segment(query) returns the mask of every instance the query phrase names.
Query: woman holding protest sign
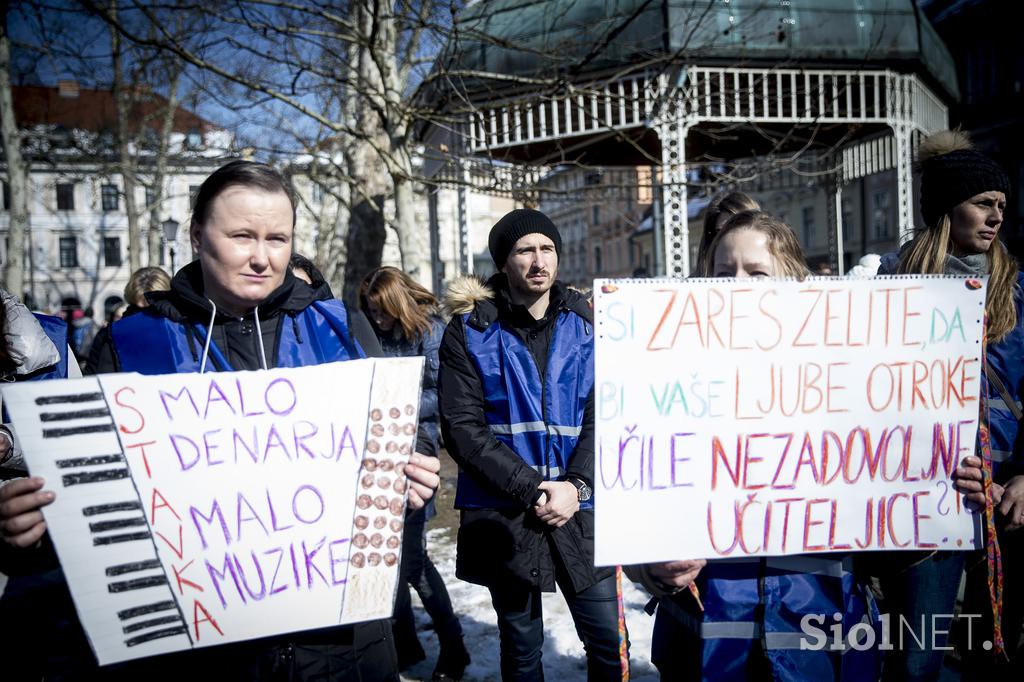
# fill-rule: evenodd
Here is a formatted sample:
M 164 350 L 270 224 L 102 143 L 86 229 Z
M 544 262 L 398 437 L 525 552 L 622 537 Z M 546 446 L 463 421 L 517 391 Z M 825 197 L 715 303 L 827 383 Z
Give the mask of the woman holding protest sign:
M 878 274 L 943 274 L 989 278 L 986 300 L 987 379 L 983 395 L 981 423 L 990 436 L 992 517 L 1002 549 L 1002 575 L 1010 575 L 1024 565 L 1023 539 L 1015 531 L 1024 521 L 1024 468 L 1017 440 L 1021 390 L 1024 379 L 1024 326 L 1022 310 L 1021 272 L 998 238 L 1010 188 L 1009 178 L 999 165 L 973 148 L 967 135 L 959 131 L 943 131 L 921 142 L 918 153 L 921 177 L 920 208 L 926 227 L 898 252 L 884 255 Z M 889 557 L 881 574 L 886 609 L 910 622 L 936 622 L 933 645 L 892 652 L 886 664 L 887 679 L 934 679 L 941 669 L 946 629 L 952 616 L 965 563 L 965 552 L 939 552 L 923 555 Z M 997 596 L 998 578 L 994 555 L 991 567 L 981 552 L 967 555 L 969 569 L 963 615 L 976 619 L 969 649 L 965 639 L 962 652 L 971 675 L 982 674 L 999 659 L 981 644 L 995 638 L 990 596 Z M 1022 608 L 1019 582 L 1011 578 L 1004 586 L 1001 633 L 1011 658 L 1021 631 Z M 955 473 L 958 487 L 979 506 L 985 509 L 983 450 L 971 455 Z M 988 591 L 991 573 L 993 594 Z
M 289 270 L 295 212 L 295 203 L 286 179 L 268 165 L 240 160 L 221 167 L 203 182 L 196 196 L 190 234 L 197 260 L 181 269 L 173 278 L 170 291 L 149 294 L 150 307 L 113 325 L 109 343 L 95 371 L 133 371 L 146 374 L 267 369 L 271 367 L 298 367 L 381 354 L 367 319 L 332 298 L 328 287 L 314 289 L 297 280 Z M 181 674 L 234 679 L 398 680 L 389 622 L 381 620 L 166 656 L 104 670 L 104 677 L 137 678 L 156 673 L 159 679 Z M 43 522 L 39 509 L 55 499 L 38 478 L 12 495 L 0 493 L 0 522 L 7 544 L 23 548 L 26 563 L 40 553 L 38 539 Z M 430 438 L 417 437 L 417 450 L 426 449 L 427 455 L 413 454 L 406 466 L 409 506 L 422 507 L 440 481 Z M 96 670 L 65 661 L 62 667 L 49 673 L 94 679 Z
M 629 575 L 644 584 L 659 601 L 652 643 L 652 660 L 665 680 L 702 679 L 725 680 L 877 680 L 881 658 L 875 648 L 841 650 L 848 641 L 878 638 L 879 615 L 864 581 L 853 572 L 851 554 L 829 553 L 764 558 L 662 562 L 632 568 Z M 790 226 L 761 211 L 744 211 L 731 218 L 711 243 L 705 276 L 743 279 L 776 277 L 803 278 L 808 274 L 802 250 Z M 835 651 L 836 628 L 840 628 L 843 640 Z M 858 639 L 852 629 L 872 630 Z
M 385 355 L 390 357 L 423 356 L 425 361 L 419 414 L 420 426 L 436 441 L 438 437 L 438 405 L 437 382 L 439 364 L 438 355 L 445 324 L 438 314 L 438 300 L 427 290 L 405 273 L 395 267 L 381 267 L 368 274 L 360 286 L 360 307 L 371 321 Z M 459 680 L 471 659 L 463 641 L 461 625 L 453 610 L 449 594 L 442 578 L 426 552 L 425 523 L 436 513 L 431 500 L 425 508 L 407 513 L 400 568 L 401 580 L 395 606 L 394 632 L 400 670 L 424 659 L 424 652 L 417 638 L 408 586 L 415 588 L 433 622 L 440 644 L 440 650 L 433 676 L 435 680 Z

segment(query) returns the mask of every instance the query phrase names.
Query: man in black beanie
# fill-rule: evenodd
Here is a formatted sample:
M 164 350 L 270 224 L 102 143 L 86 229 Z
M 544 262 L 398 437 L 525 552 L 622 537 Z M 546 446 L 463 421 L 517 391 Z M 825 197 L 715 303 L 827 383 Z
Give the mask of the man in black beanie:
M 538 211 L 520 208 L 504 216 L 490 231 L 489 249 L 498 271 L 484 286 L 477 280 L 460 280 L 449 289 L 447 304 L 454 314 L 443 338 L 440 353 L 439 394 L 442 433 L 449 452 L 461 467 L 455 504 L 461 511 L 456 572 L 459 578 L 489 587 L 499 626 L 503 681 L 542 681 L 541 651 L 543 640 L 541 592 L 554 592 L 556 584 L 565 597 L 587 652 L 588 680 L 621 680 L 615 575 L 612 568 L 594 566 L 592 485 L 594 466 L 593 326 L 590 307 L 585 297 L 556 281 L 562 240 L 551 219 Z

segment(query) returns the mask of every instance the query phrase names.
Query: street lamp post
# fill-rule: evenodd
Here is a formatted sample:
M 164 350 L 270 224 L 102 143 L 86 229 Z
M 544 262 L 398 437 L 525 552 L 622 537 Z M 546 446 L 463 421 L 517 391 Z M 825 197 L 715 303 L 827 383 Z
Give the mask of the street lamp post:
M 173 276 L 175 270 L 175 248 L 176 239 L 180 223 L 172 218 L 168 218 L 161 223 L 165 243 L 169 246 L 170 266 L 170 271 Z

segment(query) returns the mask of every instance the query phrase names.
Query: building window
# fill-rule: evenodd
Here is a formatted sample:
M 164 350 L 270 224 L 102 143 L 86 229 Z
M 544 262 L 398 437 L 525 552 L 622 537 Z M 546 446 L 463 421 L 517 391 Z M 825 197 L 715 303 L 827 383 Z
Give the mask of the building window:
M 851 200 L 847 198 L 843 198 L 842 203 L 842 217 L 844 229 L 849 232 L 852 231 L 854 220 L 853 205 Z
M 117 211 L 119 207 L 119 200 L 118 189 L 115 185 L 109 184 L 105 184 L 101 186 L 101 200 L 102 210 L 105 212 Z
M 324 194 L 324 189 L 323 185 L 318 182 L 313 182 L 312 187 L 311 198 L 313 203 L 317 204 L 321 204 L 323 202 Z
M 3 203 L 3 210 L 10 210 L 10 188 L 7 182 L 3 181 L 2 185 Z
M 156 203 L 156 192 L 154 188 L 147 186 L 145 189 L 145 204 L 147 209 L 153 208 Z
M 600 172 L 594 172 L 588 173 L 585 177 L 585 184 L 588 186 L 593 186 L 602 184 L 602 176 Z
M 200 187 L 199 185 L 189 185 L 188 189 L 189 191 L 189 195 L 190 209 L 194 208 L 196 200 Z
M 198 128 L 191 128 L 186 135 L 186 148 L 195 150 L 200 148 L 202 144 L 202 136 Z
M 122 265 L 122 257 L 119 237 L 104 237 L 103 242 L 104 262 L 106 267 L 118 267 Z
M 889 218 L 890 196 L 889 191 L 880 191 L 873 193 L 872 201 L 872 214 L 873 234 L 875 239 L 885 239 L 890 238 L 890 223 Z
M 73 236 L 59 237 L 59 249 L 60 267 L 65 268 L 73 268 L 78 266 L 77 242 L 77 238 Z
M 814 206 L 802 207 L 802 222 L 803 244 L 804 248 L 808 248 L 813 244 L 815 228 Z
M 56 186 L 56 192 L 57 210 L 66 211 L 72 211 L 75 209 L 74 200 L 74 185 L 70 183 L 58 183 Z
M 600 207 L 596 205 L 592 207 L 592 223 L 595 227 L 600 224 Z
M 600 275 L 603 269 L 602 266 L 602 256 L 601 247 L 595 245 L 594 250 L 595 274 Z

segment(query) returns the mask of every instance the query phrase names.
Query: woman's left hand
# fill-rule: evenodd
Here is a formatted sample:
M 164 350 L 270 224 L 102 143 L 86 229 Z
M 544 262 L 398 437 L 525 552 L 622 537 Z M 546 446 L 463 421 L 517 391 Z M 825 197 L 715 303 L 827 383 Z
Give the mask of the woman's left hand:
M 440 483 L 440 478 L 438 474 L 440 470 L 440 458 L 414 453 L 410 458 L 404 469 L 410 483 L 407 502 L 409 509 L 420 509 L 432 498 Z
M 1003 493 L 1001 502 L 999 506 L 999 512 L 1005 516 L 1007 522 L 1006 529 L 1011 531 L 1024 526 L 1024 476 L 1017 475 L 1011 478 L 1003 487 Z

